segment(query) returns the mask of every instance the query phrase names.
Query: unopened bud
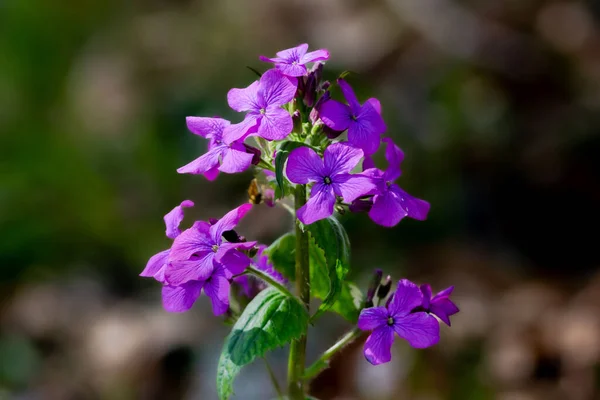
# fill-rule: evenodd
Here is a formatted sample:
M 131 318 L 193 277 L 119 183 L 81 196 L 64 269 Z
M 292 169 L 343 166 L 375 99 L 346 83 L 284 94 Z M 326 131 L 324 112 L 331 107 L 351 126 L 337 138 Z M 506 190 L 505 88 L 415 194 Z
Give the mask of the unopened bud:
M 302 133 L 302 120 L 301 115 L 299 110 L 295 110 L 293 114 L 292 115 L 293 127 L 293 131 L 298 133 Z
M 249 250 L 248 251 L 248 257 L 252 258 L 255 257 L 258 251 L 258 247 L 255 246 Z
M 365 301 L 365 305 L 368 306 L 368 305 L 372 306 L 373 304 L 373 299 L 377 290 L 381 283 L 382 275 L 382 270 L 377 268 L 374 272 L 373 276 L 367 290 L 367 293 Z
M 385 298 L 389 293 L 391 289 L 392 283 L 391 275 L 390 277 L 389 274 L 386 278 L 385 282 L 379 286 L 379 288 L 377 292 L 377 296 L 380 300 L 381 299 Z
M 210 225 L 215 225 L 218 221 L 218 219 L 214 218 L 209 218 L 209 220 L 208 221 Z

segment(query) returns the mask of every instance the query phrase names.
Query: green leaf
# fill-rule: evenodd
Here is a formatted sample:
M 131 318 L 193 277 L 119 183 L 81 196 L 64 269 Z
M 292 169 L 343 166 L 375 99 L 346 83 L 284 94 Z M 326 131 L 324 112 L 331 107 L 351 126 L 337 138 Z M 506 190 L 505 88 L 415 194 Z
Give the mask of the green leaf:
M 345 288 L 348 295 L 351 290 L 343 283 L 349 269 L 350 259 L 350 246 L 348 237 L 344 228 L 334 217 L 329 218 L 318 221 L 308 226 L 311 238 L 309 245 L 311 264 L 311 288 L 315 297 L 324 299 L 317 312 L 310 318 L 313 320 L 335 305 Z M 337 310 L 346 311 L 342 314 L 346 319 L 351 314 L 346 310 L 351 308 L 347 304 L 337 306 Z M 346 296 L 342 299 L 347 303 L 351 296 Z
M 361 291 L 354 283 L 347 281 L 343 282 L 340 294 L 337 300 L 332 307 L 331 310 L 343 316 L 345 319 L 354 324 L 357 322 L 360 311 L 363 305 L 364 297 Z
M 295 237 L 294 233 L 287 233 L 279 238 L 268 247 L 264 252 L 274 266 L 276 270 L 283 274 L 288 280 L 293 281 L 295 280 Z
M 276 197 L 279 198 L 286 196 L 285 185 L 285 179 L 283 173 L 284 166 L 290 152 L 298 147 L 307 146 L 307 145 L 301 142 L 291 141 L 283 141 L 278 147 L 276 151 L 275 166 L 276 181 L 280 190 L 275 192 L 281 197 Z
M 271 287 L 263 291 L 250 302 L 226 339 L 218 365 L 217 378 L 217 389 L 220 400 L 228 400 L 233 393 L 233 381 L 243 366 L 250 363 L 257 357 L 262 357 L 268 351 L 286 344 L 301 337 L 306 332 L 308 320 L 308 314 L 305 309 L 296 298 L 291 298 Z

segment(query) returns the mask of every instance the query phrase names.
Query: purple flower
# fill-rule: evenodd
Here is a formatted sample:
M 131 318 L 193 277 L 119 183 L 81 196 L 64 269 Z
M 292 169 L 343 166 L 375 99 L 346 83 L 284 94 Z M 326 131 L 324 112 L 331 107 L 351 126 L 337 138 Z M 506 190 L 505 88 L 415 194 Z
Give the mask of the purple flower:
M 363 151 L 342 143 L 336 143 L 331 145 L 325 150 L 323 160 L 313 149 L 306 147 L 300 147 L 292 151 L 289 155 L 287 163 L 286 172 L 290 181 L 297 184 L 306 184 L 310 182 L 314 182 L 308 202 L 298 210 L 298 217 L 301 222 L 307 225 L 332 215 L 337 196 L 343 197 L 344 201 L 349 203 L 361 196 L 374 193 L 378 190 L 378 180 L 362 174 L 350 174 L 351 170 L 356 166 L 363 156 Z
M 165 281 L 169 284 L 175 286 L 180 286 L 189 281 L 206 281 L 211 277 L 218 264 L 222 264 L 226 270 L 222 273 L 229 276 L 241 273 L 251 262 L 248 256 L 239 250 L 250 250 L 257 242 L 232 243 L 223 241 L 223 233 L 234 229 L 243 216 L 252 208 L 252 204 L 245 204 L 231 211 L 212 225 L 208 222 L 198 221 L 190 228 L 184 231 L 175 238 L 168 257 L 168 265 L 164 272 Z
M 184 208 L 189 208 L 194 206 L 193 202 L 189 200 L 184 200 L 181 204 L 177 206 L 164 216 L 164 220 L 166 227 L 166 236 L 171 239 L 175 239 L 181 232 L 179 226 L 184 217 Z M 145 268 L 139 275 L 143 277 L 153 277 L 162 283 L 163 271 L 166 266 L 167 260 L 171 249 L 167 249 L 156 254 L 150 258 Z
M 307 53 L 308 48 L 308 44 L 302 44 L 297 47 L 283 50 L 275 54 L 278 56 L 275 58 L 268 58 L 263 55 L 258 58 L 262 61 L 274 63 L 276 68 L 284 74 L 291 77 L 299 77 L 307 74 L 306 64 L 312 62 L 327 60 L 329 57 L 329 53 L 326 49 L 322 49 Z
M 248 134 L 256 134 L 268 140 L 282 140 L 293 130 L 292 118 L 288 111 L 281 107 L 291 101 L 295 96 L 297 88 L 297 79 L 284 75 L 276 69 L 272 69 L 265 72 L 258 81 L 256 81 L 246 88 L 242 89 L 235 88 L 230 90 L 227 95 L 229 106 L 239 112 L 247 112 L 245 118 L 241 123 L 229 126 L 225 129 L 223 137 L 229 143 L 242 139 Z
M 388 227 L 392 227 L 396 225 L 405 217 L 410 217 L 417 220 L 425 220 L 430 208 L 430 204 L 409 194 L 397 185 L 393 183 L 401 174 L 400 165 L 404 157 L 402 150 L 397 146 L 393 142 L 389 137 L 382 140 L 387 144 L 385 156 L 388 163 L 388 169 L 384 172 L 375 168 L 369 168 L 374 165 L 370 158 L 366 158 L 363 164 L 363 168 L 367 168 L 364 173 L 375 178 L 378 177 L 384 181 L 383 190 L 371 199 L 372 205 L 369 211 L 369 217 L 377 224 Z M 354 209 L 362 208 L 357 204 Z
M 348 129 L 348 141 L 354 146 L 362 149 L 366 155 L 370 155 L 376 152 L 380 143 L 380 135 L 386 130 L 386 126 L 381 116 L 381 106 L 378 100 L 373 98 L 369 99 L 361 106 L 352 89 L 346 81 L 340 78 L 338 81 L 343 94 L 349 105 L 347 105 L 335 100 L 329 100 L 322 103 L 319 108 L 318 113 L 324 124 L 336 131 L 343 131 Z
M 410 312 L 421 305 L 424 297 L 415 284 L 405 279 L 398 282 L 398 287 L 392 299 L 386 307 L 365 308 L 361 311 L 358 321 L 359 329 L 372 332 L 365 342 L 364 351 L 365 358 L 373 365 L 390 362 L 391 358 L 391 349 L 394 339 L 394 332 L 400 337 L 408 341 L 413 348 L 425 348 L 435 345 L 439 340 L 439 323 L 434 317 L 424 312 Z
M 264 272 L 273 278 L 273 279 L 282 284 L 287 284 L 287 279 L 274 268 L 273 264 L 269 261 L 268 256 L 263 251 L 268 247 L 262 244 L 258 246 L 258 251 L 255 257 L 255 261 L 253 265 L 259 270 Z M 246 275 L 242 275 L 233 279 L 240 286 L 247 297 L 252 297 L 267 286 L 263 282 L 258 280 L 252 276 Z
M 251 165 L 254 156 L 254 152 L 248 150 L 242 141 L 225 141 L 223 137 L 223 132 L 226 127 L 230 126 L 230 122 L 221 118 L 187 117 L 186 122 L 189 130 L 193 133 L 201 136 L 210 140 L 208 152 L 195 160 L 177 170 L 179 173 L 202 174 L 209 180 L 214 180 L 218 175 L 219 171 L 227 173 L 235 173 L 244 171 Z
M 454 289 L 454 285 L 441 291 L 432 297 L 432 291 L 429 284 L 422 284 L 420 288 L 423 295 L 423 300 L 422 307 L 425 311 L 435 315 L 446 324 L 449 326 L 451 325 L 449 317 L 459 312 L 459 308 L 451 301 L 449 297 Z
M 225 268 L 223 264 L 215 264 L 215 267 L 210 275 L 204 280 L 191 280 L 177 286 L 166 283 L 162 289 L 163 307 L 170 312 L 184 312 L 190 309 L 200 295 L 202 288 L 211 301 L 214 314 L 218 316 L 226 312 L 229 307 L 229 296 L 231 273 Z

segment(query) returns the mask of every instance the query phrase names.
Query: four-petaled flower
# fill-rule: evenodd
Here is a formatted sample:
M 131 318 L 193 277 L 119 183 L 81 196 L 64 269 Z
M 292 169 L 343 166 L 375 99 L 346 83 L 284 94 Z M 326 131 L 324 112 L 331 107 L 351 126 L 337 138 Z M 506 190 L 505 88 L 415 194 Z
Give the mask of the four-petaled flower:
M 348 83 L 344 80 L 340 78 L 338 82 L 344 96 L 348 103 L 348 105 L 332 99 L 324 102 L 319 106 L 318 115 L 325 125 L 336 131 L 341 131 L 348 130 L 348 141 L 354 146 L 362 149 L 365 155 L 370 155 L 376 152 L 380 144 L 380 135 L 385 132 L 386 126 L 381 116 L 381 107 L 379 101 L 373 98 L 369 99 L 361 106 L 354 92 Z
M 413 283 L 404 279 L 399 281 L 397 289 L 387 307 L 383 306 L 363 309 L 360 314 L 358 321 L 359 329 L 372 332 L 365 342 L 364 349 L 365 358 L 373 365 L 389 362 L 391 358 L 391 349 L 394 339 L 394 333 L 408 341 L 413 348 L 425 348 L 435 345 L 439 340 L 439 324 L 435 317 L 425 312 L 411 312 L 416 308 L 422 305 L 423 296 L 419 288 Z
M 277 57 L 273 58 L 270 58 L 263 56 L 258 57 L 262 61 L 274 63 L 276 68 L 284 74 L 293 77 L 299 77 L 307 74 L 306 64 L 308 63 L 327 60 L 329 57 L 329 53 L 326 49 L 322 49 L 307 53 L 308 48 L 308 44 L 301 44 L 299 46 L 281 51 L 276 53 Z
M 459 309 L 449 298 L 455 286 L 451 286 L 439 292 L 432 297 L 432 292 L 430 284 L 422 284 L 420 288 L 423 295 L 423 302 L 422 306 L 423 310 L 435 315 L 447 325 L 451 326 L 450 318 L 449 317 L 459 312 Z
M 230 125 L 230 122 L 221 118 L 187 117 L 186 122 L 189 130 L 193 133 L 201 136 L 210 140 L 208 152 L 200 157 L 177 170 L 179 173 L 202 174 L 209 180 L 214 180 L 218 175 L 219 171 L 227 173 L 236 173 L 245 171 L 251 165 L 254 154 L 247 152 L 243 141 L 225 141 L 223 138 L 223 132 L 226 127 Z
M 265 72 L 258 81 L 256 81 L 246 88 L 241 89 L 235 88 L 229 91 L 227 97 L 229 106 L 237 112 L 247 112 L 245 118 L 241 123 L 228 126 L 224 131 L 223 139 L 229 143 L 245 138 L 248 134 L 255 134 L 268 140 L 281 140 L 288 136 L 293 128 L 293 122 L 290 113 L 281 107 L 285 104 L 289 103 L 295 96 L 297 88 L 297 78 L 286 76 L 276 69 L 272 69 Z
M 388 163 L 388 169 L 384 172 L 376 168 L 372 168 L 373 164 L 371 158 L 366 158 L 363 164 L 364 173 L 373 177 L 380 177 L 386 184 L 379 186 L 383 189 L 371 199 L 372 203 L 368 214 L 371 219 L 378 224 L 383 226 L 390 227 L 397 225 L 404 217 L 410 217 L 417 220 L 425 220 L 431 205 L 426 201 L 413 197 L 393 182 L 401 175 L 400 165 L 404 157 L 402 150 L 397 146 L 393 142 L 389 137 L 382 140 L 387 144 L 385 156 Z M 356 202 L 356 208 L 360 207 Z
M 336 196 L 340 196 L 348 203 L 361 196 L 374 193 L 378 190 L 378 180 L 362 174 L 350 174 L 351 170 L 357 165 L 363 156 L 363 151 L 342 143 L 336 143 L 329 146 L 324 152 L 323 160 L 313 149 L 306 147 L 300 147 L 292 151 L 289 155 L 286 169 L 286 173 L 290 181 L 297 184 L 306 184 L 310 182 L 314 182 L 308 202 L 298 210 L 297 214 L 300 221 L 305 224 L 310 224 L 316 221 L 330 216 L 333 212 L 336 201 Z

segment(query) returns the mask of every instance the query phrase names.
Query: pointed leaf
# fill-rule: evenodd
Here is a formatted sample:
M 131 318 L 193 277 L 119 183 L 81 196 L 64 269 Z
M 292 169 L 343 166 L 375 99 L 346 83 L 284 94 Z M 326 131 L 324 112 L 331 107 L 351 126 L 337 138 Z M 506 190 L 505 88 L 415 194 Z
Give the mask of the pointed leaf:
M 295 280 L 295 237 L 294 233 L 287 233 L 279 238 L 268 247 L 264 252 L 274 266 L 276 270 L 284 275 L 288 280 L 293 281 Z
M 310 319 L 314 320 L 324 312 L 333 307 L 344 288 L 344 280 L 349 270 L 350 258 L 350 246 L 348 237 L 344 228 L 335 218 L 330 217 L 311 224 L 306 228 L 310 231 L 311 285 L 314 296 L 324 300 L 317 311 Z M 346 305 L 338 307 L 338 310 L 345 310 L 351 308 Z M 344 312 L 343 316 L 347 319 L 350 315 L 350 312 Z M 346 296 L 345 301 L 352 297 Z M 349 288 L 345 289 L 349 294 Z
M 308 320 L 308 314 L 305 309 L 296 298 L 286 296 L 274 288 L 268 288 L 260 293 L 250 302 L 226 339 L 219 362 L 217 374 L 217 392 L 221 400 L 229 399 L 233 392 L 233 381 L 243 366 L 250 363 L 257 357 L 262 357 L 268 351 L 286 344 L 301 337 L 306 331 Z
M 302 146 L 311 147 L 306 144 L 301 142 L 289 141 L 283 141 L 278 147 L 276 151 L 275 166 L 276 181 L 279 189 L 280 190 L 275 192 L 280 196 L 276 198 L 284 197 L 286 194 L 286 180 L 283 173 L 285 163 L 288 157 L 290 152 L 295 149 Z

